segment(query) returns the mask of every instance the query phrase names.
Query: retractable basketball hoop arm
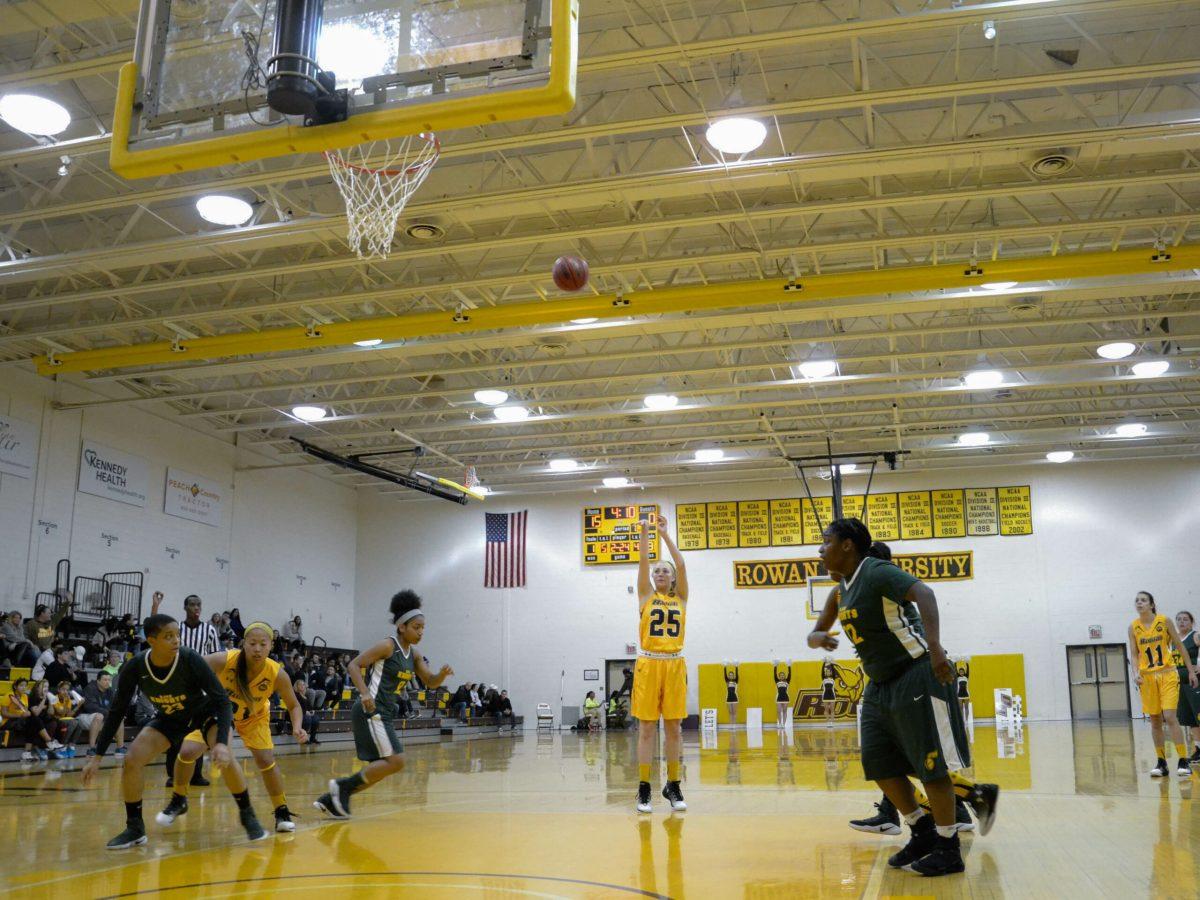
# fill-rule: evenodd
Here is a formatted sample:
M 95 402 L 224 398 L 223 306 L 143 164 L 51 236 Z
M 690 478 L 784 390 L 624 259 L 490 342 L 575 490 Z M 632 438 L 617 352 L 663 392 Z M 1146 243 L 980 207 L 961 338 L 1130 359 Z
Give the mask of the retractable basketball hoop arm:
M 412 453 L 418 458 L 424 455 L 424 448 L 419 446 L 406 451 L 389 451 L 385 453 L 367 453 L 344 456 L 316 446 L 297 437 L 290 438 L 306 453 L 331 464 L 375 477 L 394 484 L 464 505 L 472 494 L 454 488 L 451 482 L 411 470 L 407 473 L 391 471 L 364 461 L 365 458 L 395 455 L 402 453 Z
M 852 462 L 871 461 L 863 502 L 863 519 L 866 523 L 869 515 L 867 503 L 877 464 L 881 459 L 891 470 L 895 470 L 898 457 L 910 453 L 906 450 L 886 451 L 875 451 L 833 454 L 831 440 L 827 437 L 827 452 L 823 455 L 787 458 L 793 465 L 803 485 L 819 528 L 823 533 L 826 523 L 822 523 L 806 474 L 806 469 L 825 467 L 829 468 L 832 493 L 832 520 L 843 516 L 843 479 L 838 461 Z

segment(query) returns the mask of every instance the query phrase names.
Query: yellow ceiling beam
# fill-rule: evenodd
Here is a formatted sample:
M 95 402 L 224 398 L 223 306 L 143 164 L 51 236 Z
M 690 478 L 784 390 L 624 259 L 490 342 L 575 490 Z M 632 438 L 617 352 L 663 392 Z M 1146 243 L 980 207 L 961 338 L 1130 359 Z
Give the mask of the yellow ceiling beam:
M 748 308 L 890 294 L 964 289 L 988 283 L 1010 281 L 1024 284 L 1063 279 L 1086 279 L 1200 269 L 1200 245 L 1186 245 L 1159 251 L 1149 248 L 967 263 L 963 262 L 806 276 L 795 281 L 774 279 L 674 287 L 577 297 L 563 300 L 522 302 L 493 307 L 440 311 L 204 337 L 80 351 L 34 358 L 39 374 L 120 369 L 354 344 L 359 340 L 380 339 L 387 341 L 468 334 L 561 323 L 580 318 L 624 318 L 726 308 Z M 905 301 L 897 300 L 897 309 L 902 309 Z

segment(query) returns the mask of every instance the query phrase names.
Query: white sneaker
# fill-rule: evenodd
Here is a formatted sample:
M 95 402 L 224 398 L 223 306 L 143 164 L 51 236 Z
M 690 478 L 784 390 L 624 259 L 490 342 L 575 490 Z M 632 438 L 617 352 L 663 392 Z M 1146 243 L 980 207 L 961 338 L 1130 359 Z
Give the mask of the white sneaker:
M 35 761 L 36 757 L 31 751 L 24 751 L 21 756 L 21 762 L 30 762 Z
M 650 786 L 648 782 L 640 782 L 638 790 L 636 807 L 638 812 L 644 814 L 652 812 L 650 793 Z
M 65 749 L 65 745 L 64 745 L 56 740 L 51 740 L 47 746 L 49 750 L 56 751 L 60 750 Z
M 1167 766 L 1165 760 L 1159 759 L 1157 762 L 1155 767 L 1149 772 L 1152 777 L 1165 777 L 1168 773 Z
M 680 785 L 678 781 L 667 782 L 662 792 L 663 797 L 668 800 L 670 806 L 673 811 L 686 811 L 687 805 L 683 798 Z

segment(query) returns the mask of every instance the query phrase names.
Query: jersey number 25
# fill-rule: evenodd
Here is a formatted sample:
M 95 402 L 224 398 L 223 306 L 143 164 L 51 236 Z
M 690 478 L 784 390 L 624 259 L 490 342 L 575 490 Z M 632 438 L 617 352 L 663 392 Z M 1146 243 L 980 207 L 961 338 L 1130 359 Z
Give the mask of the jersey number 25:
M 678 637 L 680 633 L 680 609 L 665 610 L 659 607 L 651 610 L 649 632 L 651 637 Z

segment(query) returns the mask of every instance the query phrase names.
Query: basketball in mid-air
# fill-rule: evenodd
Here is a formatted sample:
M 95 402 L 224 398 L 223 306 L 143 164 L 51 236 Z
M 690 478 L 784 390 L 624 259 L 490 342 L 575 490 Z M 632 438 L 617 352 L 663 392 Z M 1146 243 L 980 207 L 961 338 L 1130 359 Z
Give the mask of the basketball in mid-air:
M 564 291 L 579 291 L 587 285 L 589 276 L 589 270 L 587 262 L 582 258 L 575 256 L 563 256 L 556 260 L 553 267 L 553 280 L 557 287 Z

